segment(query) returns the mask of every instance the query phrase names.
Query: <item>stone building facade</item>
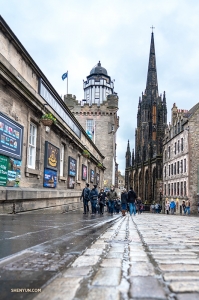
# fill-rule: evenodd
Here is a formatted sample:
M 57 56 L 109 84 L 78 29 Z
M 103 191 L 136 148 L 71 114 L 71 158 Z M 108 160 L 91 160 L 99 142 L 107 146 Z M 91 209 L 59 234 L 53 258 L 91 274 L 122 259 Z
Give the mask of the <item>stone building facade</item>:
M 158 94 L 158 87 L 155 52 L 154 35 L 152 31 L 147 78 L 146 88 L 139 100 L 137 118 L 137 126 L 135 134 L 135 154 L 134 149 L 131 156 L 129 141 L 127 146 L 126 157 L 125 184 L 128 190 L 131 185 L 139 196 L 147 203 L 155 201 L 161 202 L 162 196 L 161 192 L 162 186 L 162 143 L 167 122 L 167 117 L 166 96 L 164 91 L 163 96 Z
M 199 128 L 199 103 L 189 110 L 178 109 L 175 103 L 173 104 L 171 122 L 166 129 L 163 144 L 163 195 L 164 203 L 173 199 L 176 203 L 176 213 L 182 213 L 182 201 L 189 199 L 191 204 L 191 210 L 193 213 L 197 212 L 197 208 L 199 193 L 199 154 L 198 150 L 199 136 L 198 126 Z
M 125 187 L 125 176 L 120 173 L 122 172 L 118 171 L 118 189 L 122 191 Z
M 104 162 L 106 169 L 104 172 L 104 181 L 103 186 L 109 188 L 112 184 L 117 186 L 118 179 L 117 174 L 118 165 L 116 161 L 116 133 L 119 126 L 119 117 L 117 116 L 118 106 L 118 95 L 114 91 L 114 86 L 113 82 L 108 74 L 106 69 L 102 67 L 100 62 L 91 70 L 90 74 L 84 82 L 84 97 L 86 98 L 81 101 L 76 100 L 76 97 L 69 94 L 64 97 L 64 100 L 77 120 L 85 130 L 90 138 L 105 157 Z
M 0 19 L 0 123 L 0 212 L 9 213 L 49 207 L 61 207 L 65 210 L 77 209 L 81 207 L 80 197 L 81 191 L 86 182 L 93 184 L 103 185 L 104 179 L 103 175 L 105 167 L 98 163 L 103 162 L 104 157 L 67 106 L 9 27 L 1 16 Z M 41 121 L 42 116 L 47 113 L 51 113 L 57 120 L 56 124 L 45 126 Z M 89 151 L 89 156 L 85 157 L 84 150 Z

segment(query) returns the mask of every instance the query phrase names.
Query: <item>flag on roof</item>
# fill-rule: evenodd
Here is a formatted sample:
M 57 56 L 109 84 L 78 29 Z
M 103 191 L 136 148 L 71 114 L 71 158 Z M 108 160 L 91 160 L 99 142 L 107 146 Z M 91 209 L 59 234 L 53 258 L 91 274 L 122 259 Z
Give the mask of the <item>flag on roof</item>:
M 68 71 L 62 75 L 62 80 L 65 80 L 68 76 Z

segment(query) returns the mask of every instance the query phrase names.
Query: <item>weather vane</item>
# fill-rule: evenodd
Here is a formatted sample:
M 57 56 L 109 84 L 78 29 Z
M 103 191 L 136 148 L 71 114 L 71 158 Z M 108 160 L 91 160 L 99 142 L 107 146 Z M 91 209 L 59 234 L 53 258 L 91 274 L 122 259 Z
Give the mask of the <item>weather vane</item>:
M 153 29 L 155 29 L 155 26 L 154 28 L 152 24 L 152 27 L 149 27 L 152 29 L 152 33 L 153 33 Z

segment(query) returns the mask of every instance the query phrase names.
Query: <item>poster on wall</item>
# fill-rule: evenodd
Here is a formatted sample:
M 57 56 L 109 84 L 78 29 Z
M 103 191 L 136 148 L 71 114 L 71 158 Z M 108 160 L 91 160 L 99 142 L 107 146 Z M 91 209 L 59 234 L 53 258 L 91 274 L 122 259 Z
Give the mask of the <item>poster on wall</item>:
M 100 180 L 100 177 L 98 173 L 96 175 L 96 184 L 99 184 Z
M 90 182 L 93 183 L 94 183 L 94 170 L 90 170 Z
M 82 165 L 82 180 L 87 180 L 87 166 L 83 164 Z
M 45 168 L 52 169 L 57 171 L 59 167 L 59 148 L 58 148 L 52 144 L 47 141 L 45 143 Z
M 0 112 L 0 153 L 13 158 L 20 159 L 22 158 L 22 153 L 23 133 L 23 126 L 22 126 L 11 119 Z
M 74 177 L 68 176 L 68 188 L 73 189 L 74 189 L 75 178 Z
M 69 156 L 68 163 L 68 175 L 71 176 L 75 177 L 76 175 L 76 166 L 77 162 L 76 159 L 73 158 Z
M 57 171 L 45 168 L 44 169 L 44 182 L 43 186 L 46 187 L 51 188 L 55 188 L 57 185 Z
M 5 186 L 7 185 L 7 181 L 8 165 L 8 157 L 4 156 L 5 155 L 0 155 L 0 186 Z
M 15 187 L 19 186 L 21 178 L 21 160 L 14 159 L 12 158 L 8 158 L 8 165 L 7 182 L 7 186 L 11 187 Z

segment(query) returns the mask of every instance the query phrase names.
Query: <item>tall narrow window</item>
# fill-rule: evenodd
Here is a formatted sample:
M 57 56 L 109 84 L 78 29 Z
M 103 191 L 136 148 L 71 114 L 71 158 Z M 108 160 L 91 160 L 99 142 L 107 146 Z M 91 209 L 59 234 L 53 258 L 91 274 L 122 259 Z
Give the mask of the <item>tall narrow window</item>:
M 170 169 L 171 169 L 169 164 L 169 177 L 170 175 Z
M 174 197 L 176 194 L 176 183 L 174 183 Z
M 173 197 L 173 182 L 171 185 L 171 194 Z
M 173 164 L 171 164 L 171 175 L 173 175 Z
M 183 151 L 184 150 L 183 139 L 182 137 L 181 139 L 181 151 Z
M 174 175 L 176 175 L 176 163 L 174 163 Z
M 183 173 L 183 160 L 181 160 L 181 173 Z
M 178 140 L 178 154 L 180 151 L 180 140 Z
M 186 159 L 184 159 L 184 171 L 186 174 Z
M 64 174 L 64 146 L 65 145 L 61 144 L 60 155 L 60 176 L 62 176 L 63 178 Z
M 170 160 L 170 145 L 168 148 L 168 157 Z
M 166 183 L 164 186 L 164 195 L 166 195 Z
M 181 182 L 181 196 L 183 196 L 183 182 Z
M 167 159 L 167 151 L 165 149 L 165 162 Z
M 176 154 L 177 147 L 177 143 L 175 141 L 174 152 Z
M 185 197 L 187 192 L 186 189 L 186 181 L 184 181 L 184 195 Z
M 170 197 L 170 184 L 168 184 L 168 194 Z
M 28 167 L 34 169 L 35 169 L 36 155 L 36 145 L 37 131 L 37 127 L 34 123 L 30 123 L 29 134 L 29 139 L 28 162 Z
M 178 181 L 177 184 L 177 195 L 179 195 L 180 185 Z
M 165 165 L 164 172 L 165 174 L 164 174 L 166 178 L 166 166 Z
M 178 160 L 177 165 L 177 174 L 179 174 L 180 170 L 179 172 L 180 166 L 180 162 Z
M 94 143 L 95 141 L 95 123 L 93 119 L 87 119 L 86 122 L 86 132 L 87 134 Z

